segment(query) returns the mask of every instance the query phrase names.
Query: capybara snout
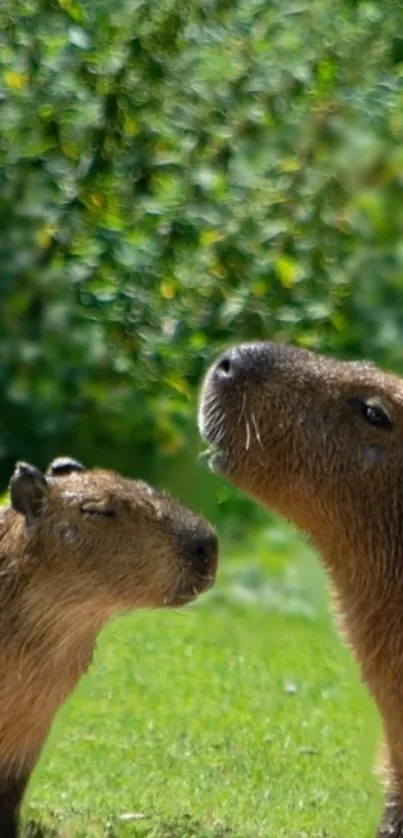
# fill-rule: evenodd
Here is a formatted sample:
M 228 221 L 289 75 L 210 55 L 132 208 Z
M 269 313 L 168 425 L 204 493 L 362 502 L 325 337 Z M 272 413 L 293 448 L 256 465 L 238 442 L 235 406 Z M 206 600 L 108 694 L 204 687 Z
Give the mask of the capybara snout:
M 204 522 L 199 522 L 197 527 L 190 527 L 190 532 L 184 533 L 180 540 L 180 546 L 185 566 L 189 569 L 190 578 L 195 583 L 195 587 L 198 592 L 209 589 L 214 582 L 218 559 L 218 539 L 215 533 L 210 528 L 205 526 Z

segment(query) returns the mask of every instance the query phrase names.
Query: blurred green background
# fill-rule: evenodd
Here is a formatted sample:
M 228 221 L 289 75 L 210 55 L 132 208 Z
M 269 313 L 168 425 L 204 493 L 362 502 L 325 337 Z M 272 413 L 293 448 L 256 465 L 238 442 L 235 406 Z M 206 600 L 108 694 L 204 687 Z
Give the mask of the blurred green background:
M 6 488 L 15 460 L 23 457 L 41 466 L 63 452 L 164 486 L 217 522 L 223 535 L 254 537 L 241 545 L 242 561 L 227 561 L 227 547 L 215 590 L 183 621 L 176 615 L 134 615 L 107 634 L 99 660 L 61 716 L 59 748 L 42 762 L 45 781 L 34 788 L 34 807 L 59 807 L 61 821 L 77 811 L 103 817 L 133 809 L 132 773 L 138 760 L 142 781 L 136 777 L 136 806 L 154 820 L 144 833 L 128 825 L 131 836 L 239 835 L 267 836 L 268 823 L 276 836 L 356 836 L 381 809 L 369 775 L 376 726 L 366 721 L 370 703 L 328 620 L 319 565 L 299 561 L 303 547 L 282 524 L 256 536 L 255 529 L 268 516 L 198 464 L 199 442 L 195 423 L 198 388 L 208 364 L 223 346 L 246 339 L 275 338 L 347 357 L 367 357 L 388 368 L 403 372 L 403 40 L 400 2 L 342 0 L 0 0 L 0 492 Z M 183 809 L 211 824 L 207 832 L 188 826 L 160 826 Z M 88 763 L 88 788 L 70 766 L 81 738 Z M 357 729 L 370 753 L 360 762 Z M 106 748 L 110 777 L 98 755 L 98 747 Z M 202 707 L 201 723 L 192 706 Z
M 207 364 L 222 346 L 244 339 L 273 337 L 347 357 L 365 356 L 396 370 L 402 369 L 403 213 L 403 45 L 399 3 L 319 0 L 114 0 L 2 0 L 0 15 L 0 489 L 5 489 L 15 460 L 22 457 L 43 466 L 56 454 L 66 453 L 171 487 L 191 504 L 225 520 L 260 516 L 259 512 L 197 465 L 198 441 L 195 426 L 197 391 Z

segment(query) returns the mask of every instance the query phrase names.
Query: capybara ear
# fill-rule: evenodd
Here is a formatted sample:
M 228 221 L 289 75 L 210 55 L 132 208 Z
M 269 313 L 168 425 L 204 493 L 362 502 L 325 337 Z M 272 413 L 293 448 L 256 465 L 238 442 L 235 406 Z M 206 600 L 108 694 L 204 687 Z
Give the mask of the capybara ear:
M 32 523 L 40 514 L 44 500 L 48 491 L 48 485 L 45 477 L 41 471 L 31 464 L 24 462 L 18 462 L 16 466 L 10 482 L 10 491 L 11 505 L 14 510 L 24 515 L 28 523 Z
M 49 476 L 63 476 L 75 472 L 86 471 L 85 466 L 80 462 L 72 458 L 66 456 L 62 456 L 54 459 L 49 466 L 46 473 Z

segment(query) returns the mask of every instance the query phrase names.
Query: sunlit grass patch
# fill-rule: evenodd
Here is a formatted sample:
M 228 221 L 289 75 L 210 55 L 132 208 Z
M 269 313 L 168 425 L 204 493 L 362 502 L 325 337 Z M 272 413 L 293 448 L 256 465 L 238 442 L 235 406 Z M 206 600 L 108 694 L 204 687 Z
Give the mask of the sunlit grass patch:
M 264 538 L 228 553 L 225 549 L 216 588 L 197 604 L 178 612 L 136 613 L 109 626 L 101 636 L 94 665 L 59 716 L 30 790 L 27 815 L 56 829 L 57 836 L 105 836 L 163 838 L 298 838 L 372 838 L 380 803 L 371 768 L 378 733 L 372 709 L 348 652 L 343 648 L 329 616 L 323 576 L 308 547 L 288 533 L 286 544 L 274 539 L 270 550 Z

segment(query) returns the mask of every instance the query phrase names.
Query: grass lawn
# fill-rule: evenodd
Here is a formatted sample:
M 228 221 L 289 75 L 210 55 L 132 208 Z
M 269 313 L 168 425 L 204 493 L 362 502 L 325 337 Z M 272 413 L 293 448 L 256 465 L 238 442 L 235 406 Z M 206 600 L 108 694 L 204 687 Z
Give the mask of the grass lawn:
M 58 717 L 29 791 L 23 815 L 54 827 L 56 836 L 123 836 L 149 836 L 153 838 L 259 838 L 372 838 L 381 802 L 378 786 L 372 775 L 371 764 L 377 753 L 378 722 L 348 652 L 343 648 L 329 616 L 324 581 L 316 560 L 303 542 L 280 528 L 241 548 L 225 548 L 216 590 L 182 612 L 135 613 L 110 625 L 101 636 L 93 667 Z

